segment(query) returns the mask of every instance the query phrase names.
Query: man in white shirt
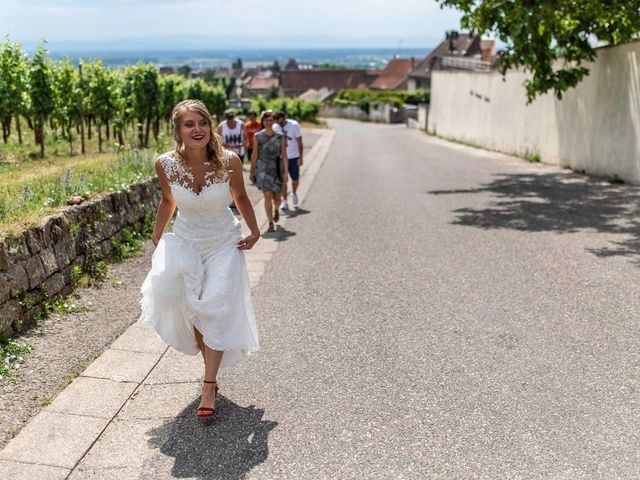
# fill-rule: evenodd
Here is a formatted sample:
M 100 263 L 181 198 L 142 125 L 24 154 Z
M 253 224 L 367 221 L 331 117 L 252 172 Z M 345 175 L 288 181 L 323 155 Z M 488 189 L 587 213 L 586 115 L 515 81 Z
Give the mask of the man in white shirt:
M 297 190 L 299 183 L 299 170 L 303 163 L 303 148 L 302 131 L 298 122 L 294 120 L 288 119 L 285 113 L 280 110 L 275 117 L 277 122 L 274 126 L 274 130 L 285 135 L 287 143 L 288 170 L 289 176 L 292 181 L 292 203 L 294 207 L 298 207 L 298 201 Z M 289 209 L 287 198 L 287 184 L 283 184 L 283 199 L 279 208 L 285 211 Z
M 218 134 L 222 137 L 223 143 L 223 147 L 232 151 L 237 154 L 242 162 L 247 145 L 247 138 L 243 123 L 236 120 L 235 115 L 233 111 L 227 111 L 225 114 L 225 121 L 220 124 L 218 128 Z

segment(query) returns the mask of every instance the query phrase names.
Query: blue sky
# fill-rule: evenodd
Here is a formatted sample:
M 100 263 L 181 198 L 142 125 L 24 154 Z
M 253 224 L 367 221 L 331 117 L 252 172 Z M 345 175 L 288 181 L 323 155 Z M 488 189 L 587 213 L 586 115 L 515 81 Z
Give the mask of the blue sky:
M 51 41 L 104 41 L 168 36 L 184 36 L 188 35 L 226 37 L 258 36 L 263 37 L 306 36 L 334 36 L 358 39 L 388 37 L 396 43 L 405 42 L 407 46 L 421 41 L 415 37 L 436 41 L 442 38 L 445 30 L 458 28 L 460 14 L 452 10 L 442 10 L 436 0 L 278 0 L 260 1 L 236 0 L 0 0 L 0 35 L 9 35 L 12 40 L 28 42 L 44 39 Z

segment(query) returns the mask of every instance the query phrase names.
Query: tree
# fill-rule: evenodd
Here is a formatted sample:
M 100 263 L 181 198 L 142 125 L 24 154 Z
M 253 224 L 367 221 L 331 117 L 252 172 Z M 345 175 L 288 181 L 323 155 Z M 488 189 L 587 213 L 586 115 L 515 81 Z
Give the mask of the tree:
M 206 106 L 209 111 L 215 118 L 220 119 L 227 107 L 226 95 L 222 88 L 208 85 L 199 79 L 191 80 L 185 83 L 183 93 L 184 98 L 201 100 Z
M 83 93 L 80 89 L 80 79 L 78 74 L 69 59 L 65 58 L 52 67 L 52 90 L 54 95 L 55 107 L 52 115 L 56 122 L 62 127 L 63 135 L 69 143 L 70 153 L 73 154 L 73 140 L 71 129 L 74 123 L 78 124 L 81 120 Z
M 268 92 L 267 95 L 267 99 L 270 100 L 274 99 L 279 98 L 280 94 L 279 87 L 278 87 L 274 85 L 270 87 Z
M 189 78 L 192 68 L 188 65 L 185 64 L 177 69 L 177 73 L 185 78 Z
M 160 98 L 158 105 L 154 127 L 154 132 L 157 140 L 157 135 L 159 132 L 161 119 L 169 120 L 171 116 L 174 107 L 182 98 L 181 94 L 183 79 L 182 77 L 175 75 L 164 75 L 159 78 Z M 167 122 L 167 128 L 169 128 L 169 122 Z
M 577 85 L 590 71 L 584 64 L 595 59 L 594 41 L 613 45 L 627 41 L 640 31 L 640 6 L 638 0 L 568 0 L 564 1 L 552 0 L 437 0 L 443 5 L 463 11 L 462 26 L 483 33 L 493 33 L 507 45 L 496 60 L 503 75 L 508 69 L 521 67 L 532 73 L 532 78 L 525 82 L 528 101 L 532 101 L 536 96 L 552 90 L 558 98 L 562 98 L 563 92 Z
M 28 77 L 29 83 L 29 90 L 31 102 L 31 109 L 36 117 L 36 144 L 40 143 L 40 154 L 43 159 L 45 153 L 45 133 L 44 129 L 48 118 L 55 106 L 53 97 L 52 84 L 51 67 L 50 62 L 47 57 L 48 53 L 45 47 L 41 45 L 37 47 L 35 54 L 30 63 L 29 73 Z
M 24 96 L 27 89 L 27 75 L 28 67 L 27 58 L 19 43 L 11 43 L 8 39 L 2 44 L 0 44 L 0 121 L 2 125 L 4 143 L 7 143 L 10 133 L 10 126 L 12 118 L 16 117 L 16 125 L 20 138 L 21 143 L 19 116 L 24 109 L 25 100 Z
M 126 75 L 128 77 L 127 81 L 131 83 L 131 106 L 133 114 L 138 119 L 138 135 L 140 147 L 149 147 L 149 140 L 150 126 L 160 100 L 160 91 L 158 81 L 158 73 L 156 67 L 150 64 L 139 64 L 128 69 Z
M 103 142 L 102 129 L 103 126 L 108 126 L 111 119 L 116 116 L 118 110 L 117 97 L 119 89 L 119 78 L 117 74 L 104 67 L 100 60 L 97 60 L 85 65 L 83 71 L 83 77 L 86 78 L 88 89 L 85 93 L 87 98 L 87 109 L 90 114 L 95 120 L 98 139 L 99 151 L 102 152 L 102 146 Z

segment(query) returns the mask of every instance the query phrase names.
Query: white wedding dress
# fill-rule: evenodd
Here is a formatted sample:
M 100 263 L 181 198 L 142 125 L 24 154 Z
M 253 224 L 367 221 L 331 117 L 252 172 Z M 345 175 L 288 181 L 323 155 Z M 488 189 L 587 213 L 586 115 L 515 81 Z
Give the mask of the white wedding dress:
M 236 246 L 241 237 L 240 224 L 228 207 L 231 201 L 228 174 L 226 170 L 221 178 L 214 178 L 212 171 L 205 176 L 205 185 L 199 193 L 194 190 L 194 177 L 182 159 L 172 151 L 161 156 L 159 161 L 169 182 L 179 210 L 171 232 L 162 236 L 152 257 L 152 267 L 142 286 L 141 314 L 140 322 L 157 333 L 167 344 L 186 354 L 199 354 L 194 327 L 202 333 L 205 344 L 212 349 L 224 351 L 221 367 L 238 364 L 259 347 L 256 324 L 244 254 Z M 227 151 L 227 163 L 231 154 Z

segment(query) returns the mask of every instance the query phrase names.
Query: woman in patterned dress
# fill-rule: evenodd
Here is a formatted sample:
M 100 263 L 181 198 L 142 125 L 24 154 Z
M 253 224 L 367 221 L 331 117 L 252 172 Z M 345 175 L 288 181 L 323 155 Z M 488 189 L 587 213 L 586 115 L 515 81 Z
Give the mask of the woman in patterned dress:
M 269 222 L 269 232 L 275 231 L 274 222 L 279 221 L 279 213 L 280 195 L 288 180 L 286 148 L 286 140 L 283 135 L 274 131 L 273 126 L 275 122 L 273 111 L 264 111 L 261 118 L 263 129 L 255 134 L 252 147 L 252 152 L 250 178 L 264 194 L 265 211 Z

